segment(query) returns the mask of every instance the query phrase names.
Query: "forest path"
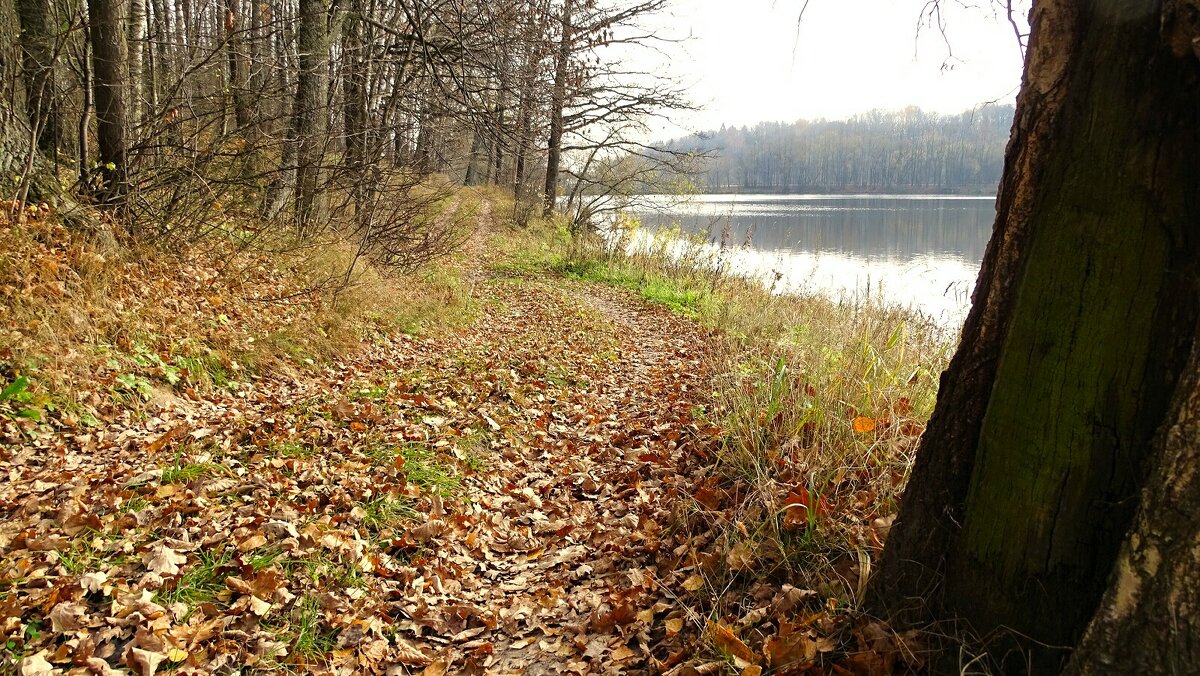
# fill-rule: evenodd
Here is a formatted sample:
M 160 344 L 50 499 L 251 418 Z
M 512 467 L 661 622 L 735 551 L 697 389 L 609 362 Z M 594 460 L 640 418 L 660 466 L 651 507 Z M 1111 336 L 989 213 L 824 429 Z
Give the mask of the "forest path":
M 672 595 L 691 575 L 691 569 L 660 566 L 675 544 L 663 548 L 664 534 L 690 499 L 676 468 L 698 445 L 711 444 L 714 430 L 693 418 L 704 388 L 704 342 L 693 325 L 614 290 L 551 279 L 490 278 L 480 279 L 474 292 L 482 312 L 473 326 L 449 341 L 425 385 L 432 390 L 472 383 L 480 397 L 462 411 L 487 438 L 486 468 L 464 479 L 460 494 L 472 504 L 438 540 L 437 552 L 420 567 L 421 586 L 394 607 L 411 642 L 441 656 L 433 668 L 538 674 L 658 671 L 671 652 L 659 644 L 682 629 L 687 611 Z

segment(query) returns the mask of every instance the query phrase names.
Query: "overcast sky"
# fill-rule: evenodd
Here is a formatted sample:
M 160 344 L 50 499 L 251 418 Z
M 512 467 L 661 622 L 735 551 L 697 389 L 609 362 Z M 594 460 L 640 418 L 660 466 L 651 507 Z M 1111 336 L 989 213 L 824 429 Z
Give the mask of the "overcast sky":
M 945 0 L 949 47 L 935 27 L 917 28 L 926 0 L 810 0 L 800 23 L 796 23 L 804 0 L 677 0 L 657 30 L 661 35 L 692 36 L 684 44 L 672 48 L 671 69 L 690 85 L 695 101 L 705 106 L 705 111 L 677 122 L 692 130 L 805 118 L 842 118 L 875 108 L 898 109 L 911 105 L 946 113 L 959 112 L 991 101 L 1012 102 L 1019 87 L 1022 55 L 1011 24 L 990 0 Z M 1028 0 L 1021 0 L 1020 20 L 1023 29 Z

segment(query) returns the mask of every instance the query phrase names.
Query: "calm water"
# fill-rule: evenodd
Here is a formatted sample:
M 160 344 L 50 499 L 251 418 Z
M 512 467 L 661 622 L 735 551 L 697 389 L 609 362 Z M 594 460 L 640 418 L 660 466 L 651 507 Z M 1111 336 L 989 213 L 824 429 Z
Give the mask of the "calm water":
M 742 245 L 731 258 L 736 271 L 760 276 L 769 282 L 777 272 L 782 275 L 775 287 L 780 290 L 822 291 L 844 298 L 879 293 L 887 300 L 915 307 L 948 325 L 964 319 L 970 296 L 994 219 L 994 198 L 919 196 L 703 195 L 676 204 L 669 198 L 654 198 L 652 207 L 634 213 L 650 231 L 679 223 L 688 233 L 706 232 L 714 243 L 728 226 L 733 244 Z

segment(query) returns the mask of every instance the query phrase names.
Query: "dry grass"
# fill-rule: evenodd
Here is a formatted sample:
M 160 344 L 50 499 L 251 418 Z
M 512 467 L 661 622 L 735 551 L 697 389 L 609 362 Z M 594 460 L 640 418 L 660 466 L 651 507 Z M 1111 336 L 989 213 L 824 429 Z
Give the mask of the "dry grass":
M 8 209 L 0 212 L 0 388 L 22 375 L 29 379 L 43 409 L 64 411 L 67 420 L 98 418 L 101 409 L 116 402 L 123 406 L 196 389 L 230 386 L 272 369 L 309 369 L 374 337 L 395 331 L 422 332 L 463 321 L 472 311 L 459 271 L 449 266 L 431 266 L 404 276 L 387 274 L 368 263 L 348 241 L 330 241 L 302 246 L 287 234 L 241 222 L 227 222 L 188 244 L 147 244 L 113 236 L 110 229 L 67 230 L 46 211 L 18 221 Z
M 713 389 L 706 417 L 726 431 L 724 445 L 699 477 L 691 511 L 680 520 L 721 559 L 706 579 L 715 598 L 736 604 L 740 595 L 727 592 L 736 585 L 760 579 L 806 586 L 840 598 L 851 608 L 859 606 L 866 581 L 897 508 L 897 498 L 909 476 L 916 444 L 934 405 L 939 376 L 953 349 L 953 333 L 910 309 L 887 304 L 879 296 L 840 301 L 819 295 L 775 295 L 757 281 L 731 275 L 727 262 L 729 250 L 672 233 L 640 239 L 642 246 L 630 254 L 627 240 L 569 239 L 562 228 L 543 223 L 498 237 L 494 248 L 506 253 L 497 268 L 510 274 L 538 272 L 621 286 L 714 329 Z

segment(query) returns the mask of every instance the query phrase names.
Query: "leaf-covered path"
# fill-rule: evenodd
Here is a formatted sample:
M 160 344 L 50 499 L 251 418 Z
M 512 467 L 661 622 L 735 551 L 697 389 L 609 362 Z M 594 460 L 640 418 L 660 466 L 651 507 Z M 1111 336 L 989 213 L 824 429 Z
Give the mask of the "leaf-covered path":
M 446 382 L 471 382 L 481 398 L 460 422 L 479 415 L 491 431 L 489 469 L 467 479 L 463 488 L 475 506 L 449 531 L 428 573 L 438 591 L 419 589 L 409 599 L 409 617 L 402 625 L 423 628 L 430 647 L 449 641 L 453 657 L 483 664 L 500 673 L 608 672 L 648 666 L 652 645 L 682 627 L 682 607 L 672 602 L 670 590 L 688 576 L 685 570 L 661 570 L 655 562 L 678 500 L 676 466 L 680 456 L 709 441 L 713 429 L 694 419 L 697 392 L 702 390 L 702 341 L 691 326 L 662 311 L 650 309 L 608 290 L 592 287 L 556 288 L 548 282 L 500 282 L 484 285 L 485 316 L 443 363 Z
M 22 674 L 113 672 L 232 673 L 235 669 L 397 673 L 589 673 L 660 671 L 690 655 L 683 643 L 700 621 L 677 596 L 700 590 L 693 550 L 673 536 L 691 496 L 677 470 L 683 460 L 710 447 L 718 431 L 697 417 L 705 389 L 705 337 L 690 323 L 610 289 L 555 280 L 475 277 L 472 292 L 479 316 L 466 329 L 425 339 L 381 336 L 358 353 L 320 371 L 256 377 L 205 393 L 162 394 L 143 410 L 112 405 L 100 426 L 35 435 L 0 456 L 8 480 L 0 489 L 0 617 L 5 624 L 8 657 Z

